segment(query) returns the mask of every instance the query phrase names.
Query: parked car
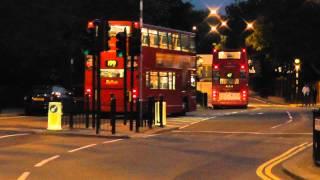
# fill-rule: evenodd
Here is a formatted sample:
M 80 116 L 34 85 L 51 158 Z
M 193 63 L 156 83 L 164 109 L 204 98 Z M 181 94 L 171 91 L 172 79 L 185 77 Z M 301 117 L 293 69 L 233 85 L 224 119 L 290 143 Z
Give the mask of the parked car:
M 66 109 L 71 106 L 74 96 L 73 92 L 70 91 L 61 86 L 57 85 L 51 85 L 47 86 L 36 86 L 32 88 L 31 92 L 27 94 L 24 98 L 25 106 L 25 114 L 32 114 L 36 112 L 47 112 L 49 102 L 53 101 L 57 101 L 62 102 L 63 108 L 64 109 Z

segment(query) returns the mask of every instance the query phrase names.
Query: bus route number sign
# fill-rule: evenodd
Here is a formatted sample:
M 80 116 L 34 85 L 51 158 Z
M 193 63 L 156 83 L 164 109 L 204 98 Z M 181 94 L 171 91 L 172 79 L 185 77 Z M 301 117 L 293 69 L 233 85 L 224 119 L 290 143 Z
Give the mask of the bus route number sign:
M 107 68 L 108 67 L 112 67 L 113 68 L 117 67 L 118 63 L 116 60 L 107 60 L 106 63 Z

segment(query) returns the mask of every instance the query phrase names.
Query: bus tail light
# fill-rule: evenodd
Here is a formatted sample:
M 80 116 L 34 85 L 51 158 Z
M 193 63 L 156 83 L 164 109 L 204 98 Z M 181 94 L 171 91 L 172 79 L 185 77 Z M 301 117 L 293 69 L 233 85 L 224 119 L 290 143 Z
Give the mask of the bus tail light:
M 88 95 L 90 98 L 91 94 L 91 89 L 89 88 L 88 87 L 85 91 L 85 95 Z
M 136 100 L 138 96 L 138 93 L 136 89 L 133 89 L 132 92 L 132 96 L 133 100 Z
M 240 66 L 241 70 L 245 69 L 245 65 L 242 65 Z
M 241 93 L 242 100 L 247 100 L 248 96 L 248 94 L 246 90 L 242 90 Z
M 218 91 L 217 90 L 213 90 L 212 93 L 212 98 L 214 101 L 218 100 Z
M 217 65 L 213 65 L 214 70 L 218 70 L 219 68 L 219 66 Z

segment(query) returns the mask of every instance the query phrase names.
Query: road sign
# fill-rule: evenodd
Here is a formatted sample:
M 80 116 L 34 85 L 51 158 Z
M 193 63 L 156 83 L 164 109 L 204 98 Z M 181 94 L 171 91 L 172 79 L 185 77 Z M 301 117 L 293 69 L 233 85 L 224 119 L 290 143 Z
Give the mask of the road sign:
M 62 130 L 61 122 L 62 116 L 62 103 L 60 102 L 49 102 L 48 115 L 48 125 L 47 129 L 50 130 Z

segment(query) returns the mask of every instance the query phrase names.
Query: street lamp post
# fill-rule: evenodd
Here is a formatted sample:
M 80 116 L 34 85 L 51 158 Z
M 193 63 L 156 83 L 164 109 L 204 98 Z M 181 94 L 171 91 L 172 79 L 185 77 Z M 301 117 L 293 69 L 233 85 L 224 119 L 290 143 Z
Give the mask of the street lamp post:
M 298 100 L 299 86 L 299 74 L 301 67 L 301 63 L 300 59 L 296 58 L 294 61 L 295 73 L 295 87 L 296 101 Z
M 139 74 L 139 100 L 140 104 L 139 120 L 137 120 L 138 124 L 137 126 L 136 124 L 136 131 L 139 132 L 140 121 L 142 120 L 143 116 L 143 90 L 142 92 L 143 84 L 143 78 L 142 80 L 143 74 L 143 49 L 141 44 L 140 49 L 140 53 Z M 144 27 L 143 26 L 143 0 L 140 0 L 140 20 L 139 18 L 140 24 L 140 28 Z M 142 33 L 141 35 L 141 40 L 142 38 Z

